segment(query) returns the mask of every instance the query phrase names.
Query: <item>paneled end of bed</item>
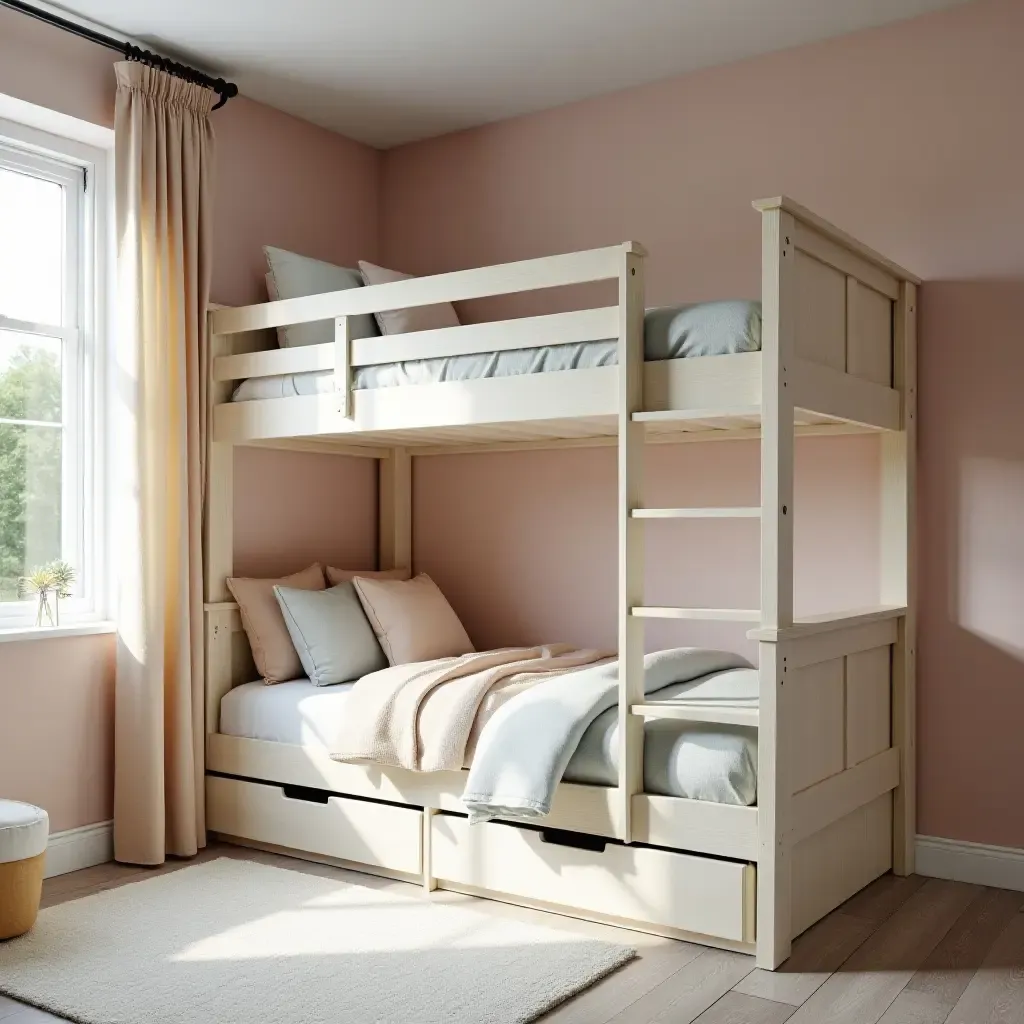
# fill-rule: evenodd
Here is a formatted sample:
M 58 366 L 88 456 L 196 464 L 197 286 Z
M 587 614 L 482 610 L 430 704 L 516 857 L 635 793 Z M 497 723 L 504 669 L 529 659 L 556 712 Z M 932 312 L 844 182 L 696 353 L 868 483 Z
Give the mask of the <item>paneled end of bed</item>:
M 789 383 L 794 407 L 885 430 L 903 430 L 911 383 L 903 371 L 909 320 L 915 313 L 917 277 L 798 204 L 784 197 L 753 204 L 765 215 L 780 211 L 792 217 L 792 229 L 782 241 L 793 251 L 792 286 L 786 294 L 793 307 L 783 319 L 794 331 Z
M 784 749 L 772 765 L 759 764 L 759 794 L 774 789 L 774 817 L 761 821 L 760 848 L 773 850 L 775 858 L 759 860 L 759 890 L 763 886 L 758 929 L 772 920 L 785 921 L 784 932 L 793 938 L 894 865 L 894 794 L 901 786 L 905 750 L 894 718 L 899 699 L 896 671 L 899 640 L 907 609 L 896 606 L 806 620 L 787 628 L 751 630 L 762 646 L 774 648 L 775 656 L 761 661 L 779 671 L 762 680 L 762 710 L 767 686 L 775 690 L 776 724 Z M 779 878 L 799 880 L 799 885 L 779 884 Z
M 206 693 L 205 716 L 207 734 L 218 732 L 221 700 L 233 687 L 257 678 L 250 645 L 244 632 L 237 604 L 230 601 L 208 603 L 204 604 Z

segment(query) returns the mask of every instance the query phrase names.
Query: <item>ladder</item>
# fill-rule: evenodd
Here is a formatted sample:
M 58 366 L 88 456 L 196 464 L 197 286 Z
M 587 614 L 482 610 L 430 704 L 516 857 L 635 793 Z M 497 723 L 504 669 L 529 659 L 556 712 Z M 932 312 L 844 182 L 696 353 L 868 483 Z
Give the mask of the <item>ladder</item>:
M 644 411 L 643 406 L 643 251 L 637 246 L 625 246 L 619 278 L 618 396 L 618 548 L 619 766 L 616 824 L 619 838 L 628 843 L 632 838 L 632 798 L 643 790 L 644 720 L 661 718 L 762 728 L 766 716 L 771 728 L 768 748 L 775 749 L 776 702 L 763 696 L 757 709 L 647 699 L 644 690 L 644 624 L 653 619 L 743 622 L 759 627 L 792 625 L 792 527 L 794 412 L 786 384 L 786 360 L 780 352 L 792 341 L 791 325 L 780 322 L 790 305 L 784 301 L 793 268 L 792 218 L 778 210 L 763 216 L 763 253 L 762 404 L 743 413 L 758 412 L 761 418 L 761 504 L 753 507 L 646 508 L 643 499 L 644 430 L 648 423 L 693 419 L 692 411 Z M 757 519 L 761 530 L 761 601 L 758 609 L 651 606 L 644 602 L 644 526 L 648 521 L 662 520 Z M 778 677 L 777 645 L 761 644 L 761 672 Z

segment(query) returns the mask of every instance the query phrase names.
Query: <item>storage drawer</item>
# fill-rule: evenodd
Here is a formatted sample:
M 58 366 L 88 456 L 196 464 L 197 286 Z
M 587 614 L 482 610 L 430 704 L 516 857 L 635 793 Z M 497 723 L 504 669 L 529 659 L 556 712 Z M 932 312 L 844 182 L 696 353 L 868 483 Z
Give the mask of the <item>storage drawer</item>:
M 396 871 L 418 874 L 422 871 L 422 812 L 414 809 L 331 796 L 325 804 L 287 797 L 280 786 L 209 776 L 206 781 L 208 827 L 215 832 Z
M 609 844 L 601 851 L 582 849 L 545 841 L 540 832 L 503 824 L 487 823 L 470 827 L 466 818 L 437 814 L 431 822 L 432 875 L 439 880 L 627 920 L 737 941 L 754 941 L 754 867 L 746 864 L 644 847 Z

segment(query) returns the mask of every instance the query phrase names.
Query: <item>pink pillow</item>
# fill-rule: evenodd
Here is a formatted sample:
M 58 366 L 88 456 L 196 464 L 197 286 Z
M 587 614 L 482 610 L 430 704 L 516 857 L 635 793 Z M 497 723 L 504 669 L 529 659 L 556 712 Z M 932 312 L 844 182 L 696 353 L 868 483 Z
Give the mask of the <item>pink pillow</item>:
M 383 580 L 399 580 L 404 581 L 410 579 L 411 573 L 408 569 L 395 569 L 371 571 L 367 570 L 348 570 L 326 567 L 325 571 L 330 586 L 335 586 L 345 582 L 349 582 L 358 577 Z
M 266 683 L 273 684 L 299 678 L 305 674 L 290 636 L 274 592 L 274 586 L 315 591 L 325 590 L 323 570 L 319 563 L 315 563 L 303 571 L 283 578 L 271 579 L 227 578 L 226 582 L 238 605 L 243 626 L 249 640 L 255 665 Z
M 398 665 L 472 653 L 475 649 L 458 617 L 432 579 L 423 573 L 407 581 L 373 579 L 357 576 L 352 581 L 363 608 L 391 665 Z
M 453 306 L 450 302 L 433 305 L 412 307 L 374 313 L 383 336 L 460 326 L 460 322 Z M 358 265 L 364 281 L 367 286 L 410 279 L 414 276 L 386 269 L 364 261 L 359 261 Z

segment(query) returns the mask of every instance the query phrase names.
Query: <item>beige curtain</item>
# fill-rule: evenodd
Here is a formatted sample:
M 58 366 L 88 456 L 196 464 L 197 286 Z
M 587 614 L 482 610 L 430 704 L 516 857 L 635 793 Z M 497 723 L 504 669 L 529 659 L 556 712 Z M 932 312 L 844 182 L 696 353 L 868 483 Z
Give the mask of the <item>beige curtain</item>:
M 118 357 L 113 385 L 115 496 L 113 540 L 118 591 L 115 708 L 115 856 L 118 861 L 150 865 L 162 863 L 166 855 L 191 856 L 205 845 L 201 524 L 206 434 L 205 311 L 209 294 L 214 140 L 209 118 L 213 92 L 138 63 L 117 63 L 115 168 L 118 272 Z

